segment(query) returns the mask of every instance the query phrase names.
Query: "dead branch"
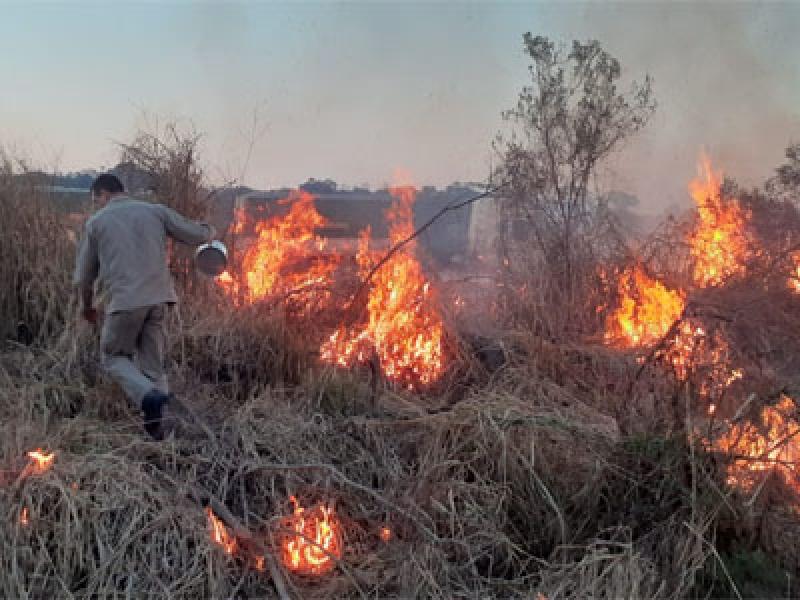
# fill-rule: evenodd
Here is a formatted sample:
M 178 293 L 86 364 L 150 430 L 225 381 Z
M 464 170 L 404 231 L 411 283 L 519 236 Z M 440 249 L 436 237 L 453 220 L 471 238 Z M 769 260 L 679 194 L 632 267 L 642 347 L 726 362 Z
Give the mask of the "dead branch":
M 463 201 L 449 204 L 439 211 L 425 223 L 417 229 L 407 238 L 394 245 L 371 269 L 363 279 L 350 301 L 344 312 L 343 322 L 347 320 L 356 320 L 360 313 L 351 314 L 360 298 L 366 290 L 373 276 L 384 266 L 388 263 L 395 254 L 429 228 L 447 212 L 457 210 L 489 196 L 506 187 L 508 183 L 504 183 Z
M 261 541 L 244 526 L 227 508 L 224 504 L 208 493 L 202 491 L 198 488 L 190 488 L 189 493 L 195 500 L 202 504 L 207 504 L 211 509 L 233 532 L 235 537 L 253 550 L 255 555 L 264 557 L 277 592 L 281 600 L 292 600 L 287 590 L 284 578 L 272 554 Z

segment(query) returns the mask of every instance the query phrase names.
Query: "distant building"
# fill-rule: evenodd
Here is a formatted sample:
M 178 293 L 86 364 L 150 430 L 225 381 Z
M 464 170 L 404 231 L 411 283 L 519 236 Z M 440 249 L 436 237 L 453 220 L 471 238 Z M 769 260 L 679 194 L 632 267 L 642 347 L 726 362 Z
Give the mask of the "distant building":
M 369 226 L 374 247 L 388 246 L 389 229 L 385 213 L 395 200 L 387 190 L 372 192 L 365 190 L 320 192 L 314 193 L 316 210 L 329 221 L 329 225 L 318 230 L 319 234 L 329 240 L 329 247 L 339 249 L 350 248 L 355 252 L 359 233 Z M 470 252 L 470 226 L 472 206 L 467 206 L 456 210 L 446 211 L 426 230 L 419 235 L 418 240 L 423 252 L 441 264 L 461 262 Z M 418 194 L 413 209 L 415 229 L 421 227 L 447 206 L 465 200 L 476 193 L 472 188 L 452 186 L 441 192 L 431 188 L 425 188 Z M 289 196 L 290 189 L 269 191 L 250 191 L 236 196 L 235 208 L 258 220 L 287 214 L 289 207 L 278 201 Z
M 497 259 L 497 240 L 501 219 L 498 201 L 493 195 L 477 201 L 471 205 L 470 223 L 468 235 L 470 252 L 471 256 L 489 265 L 494 264 Z

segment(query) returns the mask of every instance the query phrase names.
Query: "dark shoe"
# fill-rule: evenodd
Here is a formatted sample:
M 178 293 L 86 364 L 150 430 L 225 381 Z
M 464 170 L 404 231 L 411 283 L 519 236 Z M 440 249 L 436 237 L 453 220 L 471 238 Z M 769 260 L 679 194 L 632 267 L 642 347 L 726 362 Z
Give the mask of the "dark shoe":
M 176 401 L 176 397 L 171 392 L 168 396 L 168 402 L 164 404 L 162 411 L 161 430 L 162 438 L 165 439 L 177 431 L 181 416 L 178 407 L 180 406 L 180 402 Z
M 158 441 L 163 439 L 162 423 L 163 409 L 165 405 L 169 402 L 169 396 L 157 390 L 154 390 L 145 395 L 142 401 L 142 409 L 144 416 L 144 428 L 149 435 Z

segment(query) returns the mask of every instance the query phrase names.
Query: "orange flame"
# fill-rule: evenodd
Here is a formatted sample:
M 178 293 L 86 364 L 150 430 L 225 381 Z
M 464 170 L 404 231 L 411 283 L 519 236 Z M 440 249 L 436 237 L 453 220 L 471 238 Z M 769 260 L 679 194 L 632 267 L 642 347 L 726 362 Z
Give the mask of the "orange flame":
M 609 342 L 624 347 L 637 347 L 650 345 L 660 340 L 681 315 L 684 308 L 684 294 L 680 291 L 671 290 L 647 275 L 639 264 L 625 270 L 619 280 L 620 306 L 607 318 L 605 339 Z
M 255 557 L 255 567 L 259 572 L 263 572 L 265 569 L 266 565 L 266 561 L 265 556 L 261 555 L 259 555 Z
M 701 287 L 719 286 L 729 277 L 743 273 L 745 269 L 744 263 L 750 253 L 746 225 L 749 215 L 739 204 L 736 199 L 724 199 L 721 194 L 721 173 L 714 171 L 707 156 L 702 155 L 700 159 L 699 176 L 689 183 L 689 190 L 697 206 L 698 214 L 698 222 L 693 232 L 689 234 L 690 251 L 694 261 L 693 276 L 695 283 Z
M 626 348 L 636 348 L 649 347 L 660 341 L 665 342 L 654 356 L 671 368 L 678 380 L 686 381 L 693 372 L 702 375 L 698 390 L 700 396 L 713 400 L 717 398 L 736 381 L 744 377 L 743 369 L 730 367 L 730 348 L 726 339 L 719 332 L 709 335 L 703 326 L 688 317 L 683 320 L 669 339 L 663 339 L 677 319 L 681 318 L 684 309 L 685 297 L 683 291 L 673 291 L 651 278 L 638 265 L 624 271 L 619 280 L 618 286 L 621 299 L 619 307 L 607 317 L 605 339 L 607 343 Z M 639 363 L 643 362 L 644 357 L 640 357 Z
M 392 538 L 392 531 L 389 527 L 385 526 L 381 528 L 379 536 L 384 543 L 388 543 Z
M 233 286 L 234 284 L 234 278 L 227 269 L 217 276 L 216 281 L 224 287 Z
M 344 367 L 351 367 L 376 355 L 385 377 L 409 388 L 428 385 L 438 380 L 444 372 L 443 345 L 443 321 L 436 307 L 438 298 L 414 253 L 416 245 L 414 239 L 397 251 L 372 277 L 367 305 L 368 319 L 367 324 L 353 330 L 339 329 L 321 347 L 321 360 Z M 414 233 L 412 208 L 417 192 L 414 187 L 398 187 L 390 190 L 396 201 L 386 213 L 390 224 L 390 241 L 393 246 L 405 241 Z M 369 251 L 369 231 L 365 230 L 360 237 L 358 262 L 363 278 L 369 272 L 378 257 Z
M 699 167 L 700 175 L 689 183 L 689 190 L 697 205 L 698 217 L 696 227 L 687 236 L 693 261 L 692 274 L 695 285 L 702 287 L 722 285 L 729 277 L 745 272 L 745 263 L 751 253 L 750 237 L 747 228 L 748 214 L 735 199 L 724 199 L 721 194 L 721 174 L 712 169 L 709 159 L 702 155 Z M 606 342 L 622 347 L 647 347 L 662 339 L 684 310 L 686 295 L 685 290 L 671 290 L 646 275 L 638 264 L 624 271 L 619 280 L 620 305 L 606 320 Z M 700 394 L 712 399 L 744 376 L 743 370 L 729 367 L 729 345 L 722 335 L 709 336 L 701 325 L 687 318 L 681 323 L 672 339 L 668 340 L 657 356 L 672 367 L 678 380 L 686 380 L 692 372 L 702 371 L 704 380 L 700 387 Z M 601 271 L 601 280 L 606 280 L 605 273 Z
M 55 453 L 45 453 L 40 447 L 37 450 L 28 452 L 27 455 L 31 460 L 28 468 L 28 472 L 34 474 L 42 474 L 51 468 L 55 457 Z
M 19 521 L 22 526 L 28 526 L 30 523 L 29 516 L 29 512 L 27 507 L 24 507 L 21 512 L 19 517 Z
M 236 539 L 229 532 L 222 521 L 214 514 L 210 507 L 205 508 L 212 541 L 221 546 L 227 555 L 233 555 L 237 547 Z
M 293 532 L 285 536 L 281 544 L 282 560 L 285 566 L 294 572 L 307 575 L 321 575 L 330 571 L 342 555 L 342 544 L 340 526 L 331 505 L 320 504 L 312 511 L 306 511 L 298 502 L 295 497 L 291 495 L 290 500 L 293 506 L 293 515 L 289 518 L 288 527 Z
M 800 436 L 800 425 L 796 422 L 797 406 L 789 396 L 782 396 L 777 404 L 763 408 L 760 415 L 762 427 L 750 422 L 733 425 L 726 434 L 713 442 L 713 448 L 730 456 L 733 460 L 727 468 L 727 483 L 745 491 L 752 491 L 761 480 L 760 476 L 769 471 L 778 474 L 791 488 L 800 493 Z
M 252 303 L 281 294 L 291 295 L 298 300 L 292 304 L 301 308 L 301 312 L 308 312 L 312 306 L 326 301 L 330 294 L 325 289 L 331 282 L 332 276 L 339 262 L 338 255 L 323 254 L 327 241 L 315 233 L 317 229 L 325 225 L 327 221 L 316 209 L 313 195 L 302 190 L 291 192 L 287 198 L 278 201 L 279 204 L 291 204 L 288 213 L 283 216 L 277 216 L 255 223 L 256 239 L 244 252 L 239 273 L 225 272 L 217 278 L 217 283 L 239 303 Z M 248 217 L 246 212 L 241 209 L 236 211 L 232 232 L 243 232 Z
M 792 268 L 792 272 L 789 278 L 788 283 L 790 289 L 797 293 L 800 293 L 800 251 L 796 251 L 791 254 Z

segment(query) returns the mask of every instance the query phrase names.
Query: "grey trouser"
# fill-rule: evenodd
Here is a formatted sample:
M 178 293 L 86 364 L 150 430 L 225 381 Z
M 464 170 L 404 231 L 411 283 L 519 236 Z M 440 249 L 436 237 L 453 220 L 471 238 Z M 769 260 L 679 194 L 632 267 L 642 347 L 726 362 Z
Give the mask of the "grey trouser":
M 142 398 L 154 388 L 168 394 L 168 385 L 164 367 L 164 357 L 166 345 L 166 305 L 160 304 L 126 311 L 115 312 L 106 315 L 102 330 L 100 343 L 102 367 L 122 388 L 135 407 L 141 408 Z

